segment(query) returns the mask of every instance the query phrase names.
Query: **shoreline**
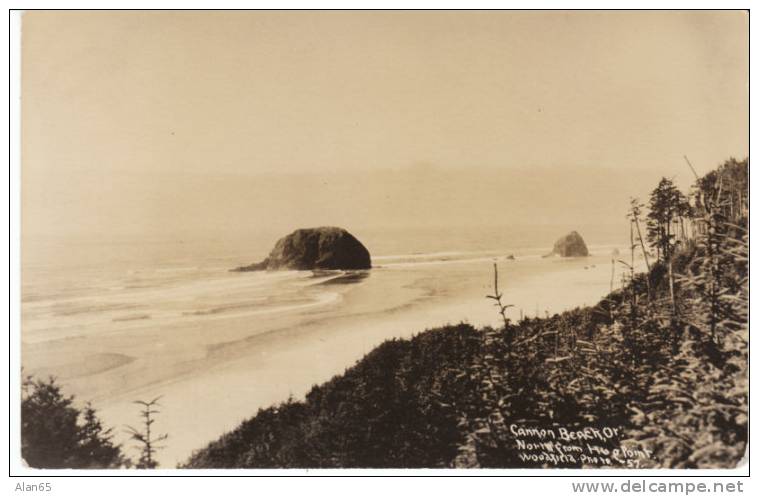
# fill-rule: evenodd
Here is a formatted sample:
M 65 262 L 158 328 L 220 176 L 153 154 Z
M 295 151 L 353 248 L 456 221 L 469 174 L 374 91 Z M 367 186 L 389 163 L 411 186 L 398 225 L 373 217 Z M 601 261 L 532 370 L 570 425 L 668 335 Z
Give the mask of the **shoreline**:
M 443 325 L 466 322 L 476 327 L 499 325 L 500 317 L 490 301 L 485 298 L 492 286 L 492 260 L 475 264 L 482 277 L 459 281 L 462 291 L 451 290 L 440 277 L 414 277 L 412 282 L 399 289 L 414 295 L 410 301 L 390 309 L 377 309 L 375 299 L 378 288 L 387 293 L 387 287 L 355 287 L 343 295 L 343 305 L 353 310 L 346 315 L 315 315 L 294 325 L 283 323 L 280 327 L 219 345 L 191 368 L 170 377 L 93 402 L 107 426 L 118 426 L 136 421 L 137 411 L 133 400 L 162 396 L 162 408 L 155 425 L 156 431 L 170 433 L 166 448 L 157 455 L 162 467 L 172 467 L 188 458 L 192 452 L 238 426 L 240 422 L 255 415 L 257 410 L 285 401 L 290 397 L 300 400 L 315 384 L 320 384 L 343 372 L 387 339 L 406 338 Z M 519 309 L 538 304 L 538 312 L 557 312 L 586 304 L 593 304 L 608 292 L 608 265 L 595 256 L 581 259 L 534 260 L 523 264 L 499 261 L 505 301 L 516 303 L 510 316 L 515 321 L 519 315 Z M 392 276 L 406 276 L 407 267 L 384 269 Z M 458 273 L 454 271 L 442 278 L 457 280 Z M 465 272 L 471 273 L 474 267 L 463 263 Z M 593 270 L 585 269 L 590 263 L 596 266 Z

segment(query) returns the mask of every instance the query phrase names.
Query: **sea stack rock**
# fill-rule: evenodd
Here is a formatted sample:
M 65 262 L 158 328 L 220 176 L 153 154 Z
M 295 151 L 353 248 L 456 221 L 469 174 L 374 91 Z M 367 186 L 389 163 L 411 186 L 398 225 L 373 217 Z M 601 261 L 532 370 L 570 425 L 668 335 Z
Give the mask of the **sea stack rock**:
M 338 227 L 320 227 L 316 228 L 299 229 L 279 240 L 267 258 L 261 262 L 233 269 L 235 271 L 282 270 L 358 270 L 371 268 L 371 257 L 365 246 L 346 230 Z
M 582 237 L 575 231 L 572 232 L 557 240 L 553 248 L 552 255 L 557 255 L 563 257 L 585 257 L 589 255 L 587 247 Z

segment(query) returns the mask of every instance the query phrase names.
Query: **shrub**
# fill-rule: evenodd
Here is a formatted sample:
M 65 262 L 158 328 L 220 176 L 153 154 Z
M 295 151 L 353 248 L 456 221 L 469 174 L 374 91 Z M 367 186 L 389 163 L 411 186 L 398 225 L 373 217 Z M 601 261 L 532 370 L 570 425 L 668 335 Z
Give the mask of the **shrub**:
M 129 464 L 122 456 L 120 447 L 112 443 L 112 429 L 104 428 L 95 411 L 89 403 L 81 410 L 74 406 L 74 397 L 64 395 L 53 377 L 46 381 L 27 376 L 23 383 L 21 409 L 21 444 L 22 456 L 28 465 L 37 468 L 115 468 Z

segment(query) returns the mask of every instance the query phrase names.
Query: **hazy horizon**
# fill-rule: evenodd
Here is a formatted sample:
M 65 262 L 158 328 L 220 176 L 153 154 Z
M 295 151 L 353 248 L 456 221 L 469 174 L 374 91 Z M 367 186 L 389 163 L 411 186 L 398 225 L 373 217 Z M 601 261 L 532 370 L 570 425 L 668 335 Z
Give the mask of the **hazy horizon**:
M 685 153 L 702 173 L 730 157 L 748 155 L 747 15 L 741 12 L 658 12 L 29 12 L 23 16 L 22 119 L 22 232 L 24 237 L 182 236 L 186 232 L 231 234 L 240 229 L 264 228 L 285 233 L 296 227 L 328 224 L 347 227 L 538 224 L 582 227 L 622 222 L 630 195 L 645 198 L 660 176 L 673 176 L 683 188 L 693 181 L 682 157 Z
M 595 167 L 579 170 L 542 168 L 497 170 L 484 168 L 444 169 L 430 166 L 401 170 L 356 171 L 294 174 L 220 175 L 209 176 L 197 174 L 174 176 L 156 174 L 151 182 L 139 184 L 127 179 L 115 179 L 118 195 L 104 195 L 97 201 L 102 210 L 91 212 L 72 226 L 67 222 L 68 211 L 64 209 L 48 212 L 50 223 L 44 232 L 27 232 L 24 237 L 70 238 L 74 240 L 101 239 L 104 224 L 108 233 L 117 238 L 141 237 L 167 240 L 215 234 L 235 238 L 236 231 L 253 230 L 283 235 L 299 227 L 337 225 L 352 229 L 391 229 L 531 226 L 587 230 L 592 226 L 618 226 L 621 233 L 626 231 L 624 219 L 631 191 L 646 195 L 655 183 L 657 173 L 628 175 L 625 171 Z M 173 189 L 171 202 L 165 201 L 167 184 Z M 133 203 L 128 210 L 119 208 L 127 197 Z M 66 194 L 67 183 L 59 183 L 60 190 L 55 194 Z M 383 188 L 362 188 L 367 184 L 381 184 Z M 563 185 L 560 189 L 551 186 L 555 183 Z M 599 189 L 598 182 L 607 185 Z

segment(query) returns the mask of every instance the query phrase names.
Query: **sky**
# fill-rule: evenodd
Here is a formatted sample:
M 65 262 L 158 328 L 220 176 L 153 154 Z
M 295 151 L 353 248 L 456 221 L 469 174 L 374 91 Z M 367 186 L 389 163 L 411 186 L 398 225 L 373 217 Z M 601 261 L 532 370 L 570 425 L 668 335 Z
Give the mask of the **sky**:
M 59 236 L 68 238 L 215 235 L 262 227 L 288 232 L 300 226 L 339 225 L 350 229 L 385 226 L 551 224 L 586 226 L 623 222 L 630 195 L 644 197 L 662 175 L 672 177 L 685 188 L 693 178 L 682 157 L 686 154 L 699 172 L 706 172 L 731 156 L 742 158 L 748 155 L 748 14 L 736 11 L 572 12 L 126 12 L 25 12 L 22 21 L 22 237 Z

